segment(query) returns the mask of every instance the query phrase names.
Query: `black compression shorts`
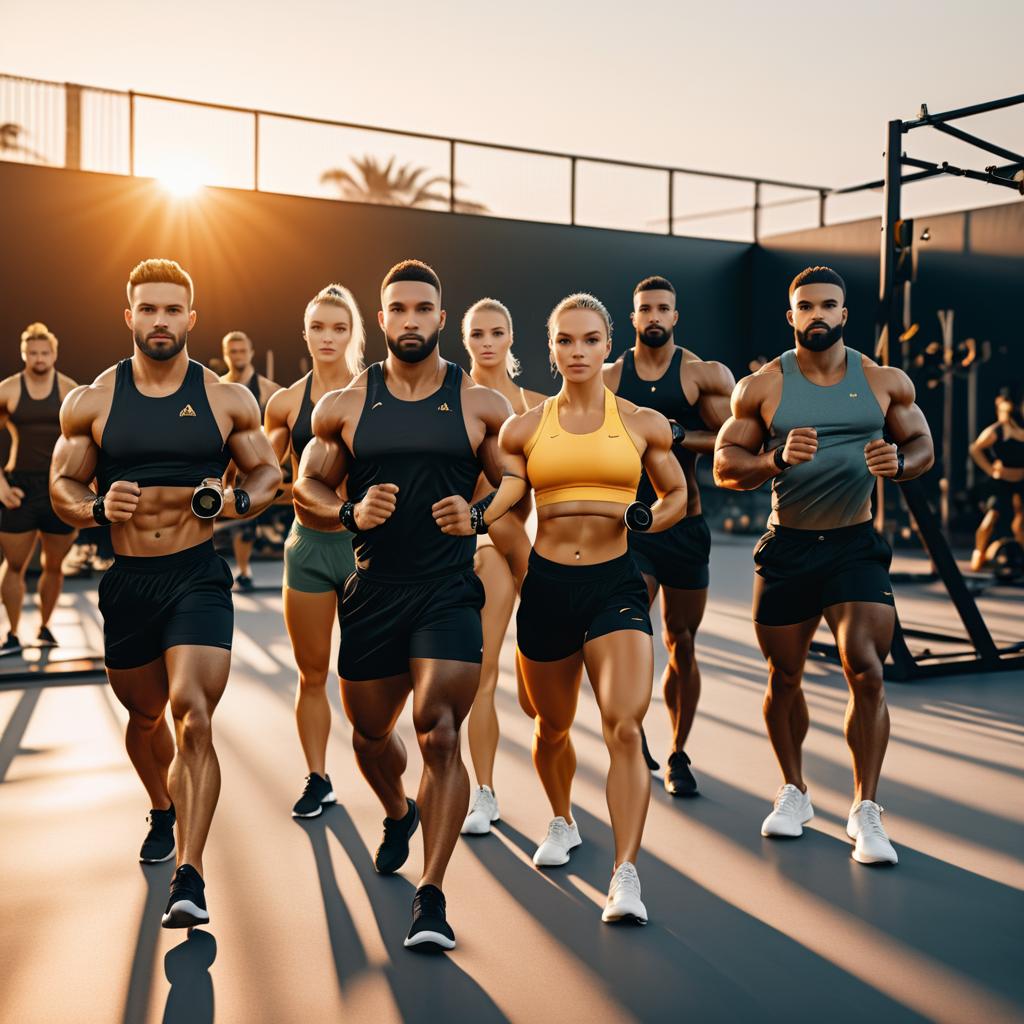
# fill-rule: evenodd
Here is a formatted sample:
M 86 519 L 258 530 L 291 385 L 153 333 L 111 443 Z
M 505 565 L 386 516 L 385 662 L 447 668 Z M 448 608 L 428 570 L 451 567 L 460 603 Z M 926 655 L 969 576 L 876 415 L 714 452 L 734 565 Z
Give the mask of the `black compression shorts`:
M 999 516 L 1003 526 L 1007 526 L 1017 515 L 1024 511 L 1024 482 L 1013 482 L 1001 480 L 992 480 L 992 493 L 986 504 L 986 510 L 995 510 Z
M 105 665 L 113 669 L 129 669 L 139 667 L 157 659 L 169 648 L 182 645 L 210 646 L 230 650 L 233 631 L 232 575 L 226 561 L 214 552 L 212 540 L 169 555 L 146 557 L 116 555 L 113 566 L 107 571 L 99 585 L 99 608 L 104 621 Z
M 14 509 L 0 508 L 0 532 L 19 533 L 38 531 L 46 534 L 65 535 L 72 533 L 75 528 L 63 522 L 55 513 L 50 500 L 48 473 L 12 472 L 6 476 L 11 487 L 17 487 L 25 493 L 19 508 Z
M 652 635 L 646 586 L 632 555 L 628 552 L 613 560 L 592 565 L 567 565 L 551 561 L 532 551 L 522 589 L 517 618 L 517 644 L 522 655 L 530 660 L 544 662 L 560 660 L 581 650 L 586 642 L 619 630 L 636 630 Z
M 684 518 L 667 530 L 654 533 L 628 533 L 629 549 L 642 573 L 653 578 L 661 585 L 676 589 L 693 590 L 707 589 L 709 582 L 710 531 L 702 514 Z
M 888 573 L 892 552 L 885 539 L 875 531 L 871 521 L 829 530 L 806 530 L 778 526 L 770 528 L 754 549 L 755 571 L 753 609 L 754 621 L 762 625 L 777 626 L 796 624 L 821 614 L 824 608 L 845 602 L 865 602 L 895 605 Z
M 482 659 L 482 630 L 480 613 L 485 599 L 483 586 L 471 568 L 458 573 L 431 580 L 405 583 L 379 581 L 355 572 L 345 582 L 339 606 L 341 638 L 338 660 L 339 677 L 351 681 L 379 679 L 407 673 L 411 658 L 458 661 L 479 664 Z

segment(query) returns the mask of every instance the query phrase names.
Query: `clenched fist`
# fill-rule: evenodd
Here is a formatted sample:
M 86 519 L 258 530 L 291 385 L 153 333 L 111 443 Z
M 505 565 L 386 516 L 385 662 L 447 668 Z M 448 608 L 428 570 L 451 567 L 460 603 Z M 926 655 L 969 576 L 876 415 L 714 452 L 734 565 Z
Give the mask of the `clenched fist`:
M 784 446 L 782 457 L 786 463 L 792 465 L 809 462 L 814 458 L 818 448 L 817 432 L 814 427 L 793 428 L 787 436 Z
M 470 521 L 470 507 L 466 500 L 460 496 L 455 495 L 442 499 L 432 505 L 432 512 L 434 519 L 443 534 L 456 536 L 470 536 L 475 534 Z
M 16 486 L 11 486 L 0 474 L 0 504 L 9 511 L 20 507 L 25 496 L 24 490 Z
M 141 490 L 137 483 L 123 480 L 113 482 L 104 496 L 103 509 L 106 516 L 111 523 L 123 523 L 131 519 L 139 503 Z
M 893 478 L 898 471 L 897 445 L 888 443 L 883 439 L 877 439 L 868 443 L 864 449 L 865 459 L 869 472 L 876 477 Z
M 371 485 L 361 501 L 355 504 L 353 511 L 356 525 L 361 532 L 378 526 L 387 521 L 395 511 L 399 486 L 389 483 Z

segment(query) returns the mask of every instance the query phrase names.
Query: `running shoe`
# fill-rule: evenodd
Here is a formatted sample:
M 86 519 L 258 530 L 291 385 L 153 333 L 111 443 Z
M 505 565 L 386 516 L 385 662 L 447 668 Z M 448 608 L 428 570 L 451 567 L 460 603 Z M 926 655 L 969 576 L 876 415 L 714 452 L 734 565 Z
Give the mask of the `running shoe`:
M 434 885 L 425 885 L 416 890 L 413 902 L 413 918 L 410 930 L 404 941 L 404 947 L 413 947 L 423 945 L 433 946 L 448 950 L 454 949 L 456 945 L 454 933 L 446 919 L 446 902 L 442 891 Z
M 205 883 L 197 871 L 189 864 L 182 864 L 176 870 L 171 883 L 169 900 L 161 922 L 163 928 L 185 928 L 208 923 L 209 918 L 204 895 Z
M 847 835 L 856 842 L 853 857 L 857 862 L 865 864 L 884 863 L 898 864 L 898 857 L 881 822 L 881 815 L 885 809 L 873 801 L 863 800 L 852 807 L 848 818 Z
M 664 781 L 664 787 L 669 794 L 674 797 L 689 797 L 698 795 L 697 783 L 689 767 L 691 761 L 684 751 L 674 751 L 669 755 L 667 770 Z
M 47 626 L 43 625 L 39 629 L 37 637 L 37 646 L 42 647 L 54 647 L 58 646 L 58 642 Z
M 559 866 L 569 862 L 571 850 L 581 845 L 582 841 L 576 822 L 569 824 L 564 817 L 558 816 L 551 820 L 545 840 L 540 845 L 534 855 L 533 861 L 536 866 Z
M 484 835 L 490 833 L 492 823 L 501 819 L 495 795 L 489 786 L 480 786 L 477 790 L 472 803 L 461 830 L 462 834 Z
M 629 862 L 623 862 L 614 873 L 611 882 L 605 908 L 602 914 L 602 922 L 613 923 L 628 921 L 638 924 L 647 924 L 648 918 L 646 909 L 641 897 L 641 886 L 635 866 Z
M 0 647 L 0 656 L 13 655 L 21 653 L 22 647 L 19 639 L 15 633 L 9 632 L 7 638 Z
M 765 818 L 761 828 L 761 835 L 767 837 L 800 837 L 803 833 L 803 825 L 815 815 L 808 793 L 801 792 L 799 788 L 791 784 L 785 784 L 780 788 L 774 802 L 773 811 Z
M 152 809 L 147 819 L 150 827 L 140 851 L 139 860 L 143 863 L 162 863 L 173 857 L 175 851 L 174 826 L 176 817 L 173 805 L 166 810 Z
M 409 842 L 417 827 L 419 820 L 418 808 L 412 798 L 407 798 L 409 810 L 403 818 L 398 820 L 385 817 L 383 824 L 384 830 L 382 840 L 374 856 L 374 865 L 377 872 L 383 874 L 393 874 L 403 866 L 409 855 Z
M 323 777 L 316 773 L 310 773 L 306 778 L 303 793 L 292 809 L 292 816 L 298 818 L 312 818 L 320 815 L 323 809 L 323 805 L 336 803 L 336 799 L 329 775 Z
M 247 593 L 254 591 L 254 583 L 251 575 L 238 574 L 234 580 L 235 588 L 240 592 Z
M 648 770 L 652 772 L 659 770 L 660 764 L 653 757 L 649 748 L 645 732 L 641 726 L 641 735 L 642 753 Z

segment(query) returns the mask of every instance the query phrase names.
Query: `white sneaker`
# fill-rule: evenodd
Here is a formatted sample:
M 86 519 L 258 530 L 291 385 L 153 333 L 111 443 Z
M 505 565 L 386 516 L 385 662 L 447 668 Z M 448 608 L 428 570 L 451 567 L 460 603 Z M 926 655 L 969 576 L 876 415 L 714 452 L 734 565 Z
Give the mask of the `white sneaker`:
M 638 924 L 646 924 L 648 920 L 646 908 L 641 899 L 641 886 L 635 866 L 629 862 L 623 862 L 614 873 L 611 882 L 605 908 L 602 914 L 602 922 L 611 923 L 626 920 L 631 920 Z
M 848 818 L 847 833 L 850 838 L 855 840 L 854 859 L 860 863 L 868 864 L 877 863 L 898 864 L 898 856 L 887 835 L 881 821 L 881 814 L 884 809 L 873 801 L 863 800 L 852 807 Z
M 570 859 L 569 855 L 571 850 L 581 845 L 582 841 L 576 823 L 570 825 L 562 816 L 556 816 L 549 824 L 547 835 L 534 854 L 533 861 L 536 866 L 558 866 L 566 864 Z
M 489 833 L 493 822 L 500 820 L 500 815 L 495 795 L 489 786 L 479 786 L 476 792 L 461 830 L 462 834 L 484 835 Z
M 800 837 L 803 833 L 803 825 L 814 817 L 814 811 L 808 794 L 800 791 L 795 785 L 785 784 L 780 788 L 775 799 L 773 810 L 764 820 L 761 827 L 761 835 L 767 837 Z

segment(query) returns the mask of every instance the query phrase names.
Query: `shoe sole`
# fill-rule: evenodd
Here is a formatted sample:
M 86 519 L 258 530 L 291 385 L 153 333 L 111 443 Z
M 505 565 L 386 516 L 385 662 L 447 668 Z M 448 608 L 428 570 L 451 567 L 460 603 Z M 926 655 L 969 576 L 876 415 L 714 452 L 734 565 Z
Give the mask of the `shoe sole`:
M 173 847 L 170 852 L 166 856 L 157 858 L 149 858 L 139 857 L 139 862 L 145 864 L 156 864 L 163 863 L 173 858 L 176 851 Z
M 582 838 L 579 841 L 570 846 L 563 860 L 555 861 L 538 861 L 535 854 L 533 862 L 536 867 L 548 867 L 563 866 L 569 862 L 571 858 L 571 851 L 582 845 Z
M 453 950 L 456 946 L 456 941 L 440 933 L 431 931 L 423 931 L 412 937 L 407 937 L 402 944 L 407 948 L 415 948 L 421 946 L 435 946 L 444 950 Z
M 399 871 L 407 860 L 409 855 L 408 844 L 415 832 L 418 826 L 420 818 L 418 806 L 413 800 L 412 807 L 414 813 L 414 817 L 406 838 L 407 847 L 405 855 L 399 863 L 392 868 L 383 871 L 374 860 L 374 870 L 379 874 L 386 875 L 391 875 Z
M 638 926 L 645 926 L 648 922 L 647 917 L 631 913 L 625 913 L 620 915 L 610 916 L 606 916 L 603 912 L 602 917 L 602 923 L 617 925 L 626 925 L 630 924 Z
M 671 788 L 666 784 L 664 788 L 669 795 L 674 798 L 692 798 L 700 795 L 699 790 L 695 787 L 692 789 L 681 789 L 673 787 Z
M 464 825 L 460 832 L 463 835 L 485 835 L 490 834 L 492 825 L 500 820 L 500 814 L 493 818 L 482 828 L 468 828 Z
M 165 928 L 185 928 L 209 923 L 209 916 L 208 912 L 200 908 L 190 900 L 182 900 L 173 904 L 167 912 L 162 916 L 161 925 Z
M 760 833 L 762 837 L 769 838 L 800 838 L 803 834 L 803 826 L 810 822 L 814 817 L 813 809 L 809 816 L 800 820 L 801 828 L 799 832 L 795 833 L 776 832 L 766 831 L 763 825 Z
M 885 857 L 874 858 L 874 857 L 859 856 L 855 850 L 851 857 L 857 862 L 866 865 L 875 865 L 879 864 L 883 865 L 896 866 L 898 863 L 898 858 L 895 860 Z
M 321 800 L 320 805 L 313 811 L 309 813 L 303 813 L 292 810 L 291 815 L 293 818 L 304 819 L 310 819 L 321 815 L 325 806 L 337 803 L 335 794 L 331 792 Z

